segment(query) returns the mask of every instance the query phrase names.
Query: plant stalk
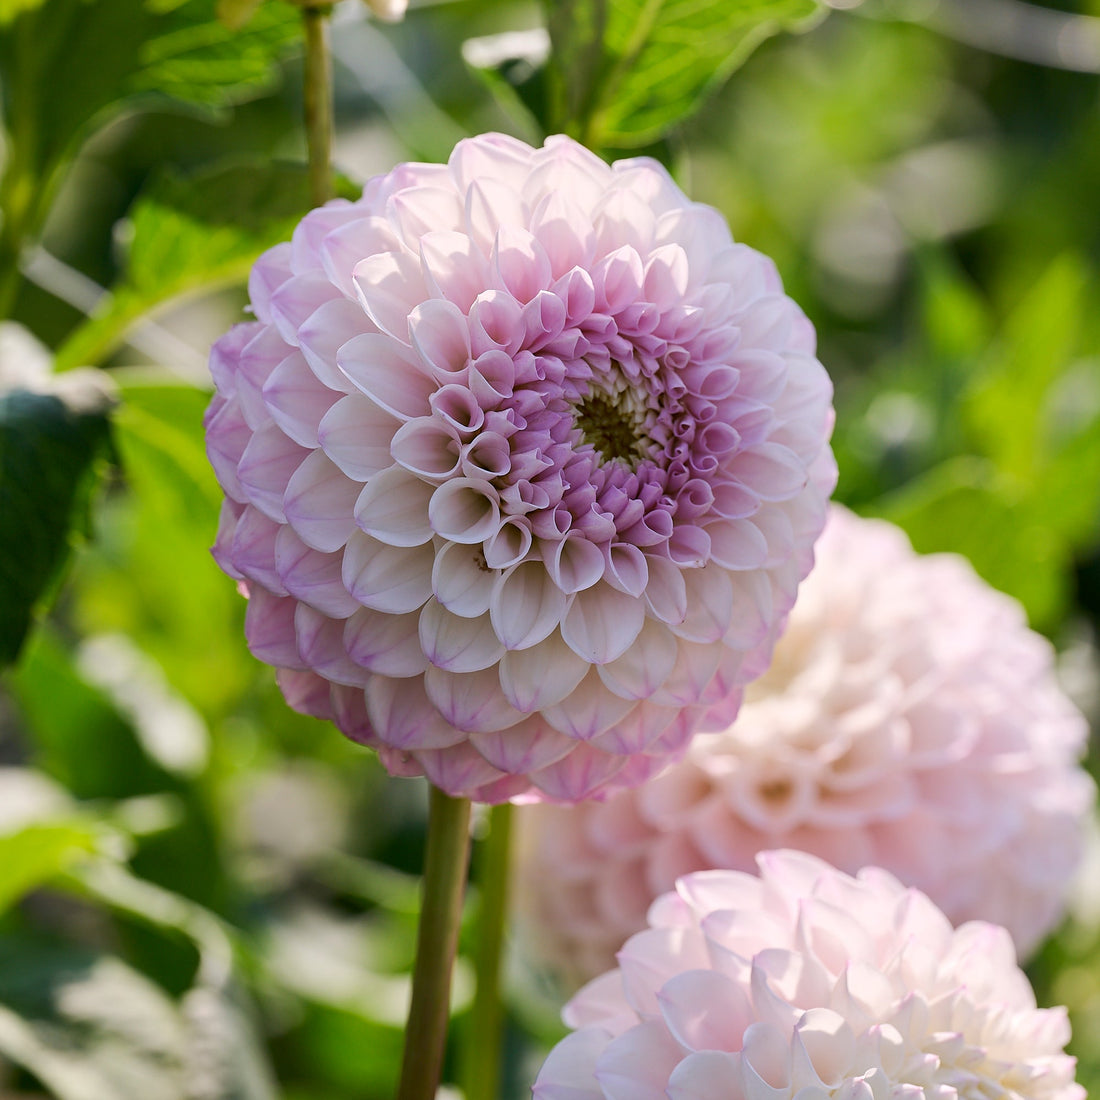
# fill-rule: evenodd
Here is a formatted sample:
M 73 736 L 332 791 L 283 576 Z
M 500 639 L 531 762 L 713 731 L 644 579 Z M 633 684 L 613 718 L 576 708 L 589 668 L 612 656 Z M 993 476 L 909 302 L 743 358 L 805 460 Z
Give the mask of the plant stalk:
M 478 854 L 475 877 L 481 894 L 474 957 L 476 976 L 476 994 L 464 1041 L 462 1073 L 462 1082 L 466 1100 L 496 1100 L 500 1093 L 504 1007 L 500 996 L 502 960 L 508 913 L 513 809 L 509 802 L 492 807 L 489 817 L 489 832 Z
M 470 846 L 469 831 L 471 804 L 468 799 L 454 799 L 432 786 L 424 876 L 424 882 L 410 1010 L 405 1035 L 404 1054 L 397 1100 L 434 1100 L 441 1074 L 449 1018 L 451 977 L 458 936 Z
M 308 157 L 310 194 L 313 206 L 320 206 L 333 197 L 332 163 L 333 125 L 333 88 L 331 55 L 329 45 L 330 4 L 305 4 L 302 11 L 305 38 L 304 81 L 304 110 Z

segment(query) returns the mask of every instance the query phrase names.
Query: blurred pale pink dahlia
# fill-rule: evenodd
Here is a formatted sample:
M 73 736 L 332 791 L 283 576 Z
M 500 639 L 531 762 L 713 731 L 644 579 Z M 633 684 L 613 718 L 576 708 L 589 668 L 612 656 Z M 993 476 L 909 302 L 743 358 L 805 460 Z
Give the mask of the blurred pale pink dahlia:
M 1065 1009 L 1037 1010 L 1031 987 L 1015 962 L 1011 939 L 1003 928 L 975 921 L 955 930 L 926 896 L 873 867 L 852 878 L 805 853 L 781 851 L 759 855 L 760 877 L 728 870 L 686 875 L 650 909 L 649 928 L 630 938 L 619 954 L 619 967 L 586 986 L 565 1008 L 565 1022 L 578 1029 L 552 1050 L 534 1086 L 535 1100 L 920 1100 L 1082 1100 L 1086 1091 L 1074 1081 L 1075 1060 L 1062 1052 L 1070 1031 Z
M 1066 889 L 1083 851 L 1083 831 L 1095 790 L 1078 762 L 1087 737 L 1087 723 L 1055 683 L 1051 645 L 1028 629 L 1020 606 L 979 579 L 963 559 L 948 555 L 916 556 L 901 531 L 885 522 L 862 520 L 835 505 L 816 551 L 817 565 L 803 586 L 770 670 L 750 687 L 740 713 L 718 706 L 707 715 L 685 759 L 639 790 L 577 808 L 531 807 L 523 813 L 525 906 L 538 950 L 577 979 L 605 970 L 623 938 L 643 926 L 647 906 L 682 874 L 705 868 L 750 869 L 759 850 L 784 846 L 816 853 L 847 872 L 876 864 L 927 893 L 954 922 L 983 918 L 1006 926 L 1026 954 L 1062 914 Z
M 765 257 L 733 241 L 715 210 L 689 202 L 657 163 L 637 159 L 608 166 L 568 138 L 552 138 L 539 150 L 499 134 L 460 142 L 446 165 L 407 164 L 371 181 L 357 203 L 336 201 L 307 215 L 290 241 L 261 256 L 249 282 L 255 322 L 236 326 L 213 348 L 211 365 L 217 392 L 207 416 L 208 452 L 227 496 L 214 555 L 250 594 L 245 630 L 254 655 L 277 667 L 288 702 L 378 749 L 391 772 L 426 775 L 448 793 L 495 801 L 526 795 L 571 801 L 639 781 L 683 750 L 698 709 L 760 673 L 811 558 L 836 473 L 828 446 L 831 386 L 814 353 L 814 332 Z

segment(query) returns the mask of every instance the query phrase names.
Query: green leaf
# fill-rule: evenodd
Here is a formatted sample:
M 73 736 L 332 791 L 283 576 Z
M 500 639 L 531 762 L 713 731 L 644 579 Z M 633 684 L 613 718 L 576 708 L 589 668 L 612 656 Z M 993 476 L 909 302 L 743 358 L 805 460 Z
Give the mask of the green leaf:
M 0 396 L 0 514 L 4 521 L 0 531 L 0 668 L 17 657 L 35 611 L 67 555 L 72 524 L 89 492 L 91 475 L 98 460 L 106 453 L 109 439 L 109 396 L 97 386 L 85 386 L 46 394 L 16 389 Z
M 657 141 L 675 124 L 695 111 L 710 92 L 723 82 L 765 38 L 782 30 L 800 29 L 823 10 L 818 0 L 730 0 L 721 4 L 702 0 L 569 0 L 548 5 L 548 22 L 553 44 L 552 79 L 560 119 L 581 124 L 575 128 L 588 145 L 598 148 L 638 147 Z
M 111 1100 L 139 1096 L 146 1100 L 175 1100 L 190 1093 L 186 1081 L 188 1031 L 177 1007 L 157 986 L 117 959 L 78 949 L 44 949 L 31 942 L 8 941 L 0 953 L 0 1055 L 30 1071 L 59 1100 Z
M 1079 338 L 1082 317 L 1086 315 L 1087 270 L 1081 258 L 1070 253 L 1054 261 L 1007 319 L 981 381 L 969 393 L 964 412 L 985 451 L 1002 470 L 1026 481 L 1032 479 L 1043 456 L 1041 431 L 1048 392 L 1069 363 Z
M 104 358 L 122 339 L 127 329 L 141 316 L 167 300 L 193 291 L 208 290 L 242 280 L 261 251 L 289 237 L 296 222 L 311 207 L 306 170 L 292 165 L 237 164 L 189 177 L 166 174 L 136 200 L 130 216 L 131 240 L 126 273 L 100 311 L 75 331 L 57 354 L 58 371 Z
M 30 891 L 42 885 L 69 866 L 73 860 L 96 849 L 96 834 L 92 826 L 76 824 L 42 824 L 29 826 L 17 832 L 0 836 L 0 912 L 4 911 Z
M 1021 600 L 1033 626 L 1041 629 L 1056 622 L 1068 596 L 1067 552 L 1060 538 L 1045 524 L 1032 499 L 1021 495 L 989 461 L 965 456 L 946 461 L 902 489 L 877 501 L 874 512 L 904 528 L 918 553 L 953 552 L 964 555 L 982 577 L 994 587 Z
M 245 29 L 233 31 L 215 19 L 215 0 L 184 0 L 171 4 L 129 0 L 94 3 L 87 0 L 42 0 L 32 3 L 9 1 L 10 27 L 0 39 L 0 87 L 4 121 L 15 146 L 12 161 L 23 175 L 42 182 L 86 134 L 90 126 L 136 97 L 155 95 L 210 109 L 240 101 L 272 83 L 275 61 L 297 37 L 300 20 L 291 5 L 270 0 Z

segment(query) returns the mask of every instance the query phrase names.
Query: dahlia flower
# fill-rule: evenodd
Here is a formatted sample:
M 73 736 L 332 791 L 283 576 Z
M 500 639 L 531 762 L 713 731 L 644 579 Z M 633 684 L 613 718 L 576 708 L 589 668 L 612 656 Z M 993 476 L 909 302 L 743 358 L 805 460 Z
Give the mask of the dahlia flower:
M 249 285 L 255 320 L 235 327 L 214 345 L 210 363 L 217 391 L 207 415 L 209 455 L 226 495 L 214 556 L 250 596 L 245 629 L 253 654 L 276 667 L 288 702 L 378 749 L 391 772 L 426 776 L 445 792 L 492 802 L 526 795 L 569 801 L 640 781 L 684 748 L 698 709 L 760 673 L 812 555 L 836 472 L 828 447 L 831 384 L 814 355 L 814 332 L 765 257 L 733 241 L 715 210 L 689 202 L 659 165 L 643 158 L 608 166 L 567 137 L 552 138 L 539 150 L 498 134 L 459 142 L 447 165 L 407 164 L 369 182 L 359 202 L 336 201 L 307 215 L 292 237 L 257 260 Z
M 563 1018 L 576 1030 L 552 1050 L 534 1086 L 534 1100 L 828 1100 L 994 1100 L 1083 1100 L 1086 1091 L 1074 1081 L 1075 1060 L 1062 1052 L 1070 1032 L 1065 1009 L 1039 1010 L 1004 929 L 977 921 L 955 929 L 926 896 L 873 867 L 853 878 L 802 852 L 780 851 L 758 855 L 760 877 L 733 871 L 698 872 L 682 878 L 650 908 L 649 928 L 630 938 L 618 956 L 620 966 L 585 987 L 567 1006 Z
M 600 805 L 529 808 L 523 816 L 526 913 L 538 950 L 577 979 L 601 972 L 624 937 L 643 927 L 647 906 L 682 874 L 706 868 L 752 869 L 755 852 L 779 846 L 810 851 L 848 872 L 876 864 L 928 894 L 953 922 L 982 918 L 1006 926 L 1024 954 L 1059 920 L 1068 883 L 1080 859 L 1094 785 L 1077 763 L 1085 745 L 1088 726 L 1055 682 L 1051 645 L 1027 629 L 1020 605 L 982 582 L 963 559 L 948 555 L 917 556 L 900 530 L 884 522 L 863 520 L 835 505 L 816 551 L 817 565 L 803 586 L 769 671 L 751 686 L 735 723 L 731 707 L 710 711 L 684 759 L 638 791 L 625 792 Z

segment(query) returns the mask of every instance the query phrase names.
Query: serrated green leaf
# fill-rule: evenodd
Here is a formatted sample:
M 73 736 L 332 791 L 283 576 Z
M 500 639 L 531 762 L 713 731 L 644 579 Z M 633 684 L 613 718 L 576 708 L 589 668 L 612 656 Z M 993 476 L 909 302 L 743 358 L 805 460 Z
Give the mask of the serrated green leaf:
M 56 369 L 61 370 L 103 358 L 122 339 L 128 327 L 149 310 L 174 297 L 199 290 L 209 290 L 243 279 L 261 251 L 290 236 L 295 224 L 311 206 L 306 170 L 293 165 L 237 164 L 190 177 L 164 176 L 138 198 L 131 212 L 131 240 L 126 272 L 102 310 L 76 330 L 58 352 Z
M 0 836 L 0 914 L 30 891 L 42 885 L 69 866 L 74 859 L 94 851 L 96 833 L 89 825 L 59 823 L 30 825 L 14 833 Z
M 575 128 L 588 145 L 598 148 L 638 147 L 658 141 L 671 126 L 690 115 L 745 59 L 758 44 L 773 33 L 802 27 L 823 10 L 818 0 L 732 0 L 721 4 L 703 0 L 571 0 L 563 4 L 549 3 L 549 26 L 554 47 L 553 66 L 559 116 L 581 124 Z
M 108 399 L 102 393 L 76 400 L 61 393 L 35 393 L 25 390 L 14 390 L 0 396 L 0 648 L 0 667 L 16 660 L 34 612 L 65 559 L 69 545 L 71 527 L 88 490 L 93 468 L 107 450 L 109 438 Z

